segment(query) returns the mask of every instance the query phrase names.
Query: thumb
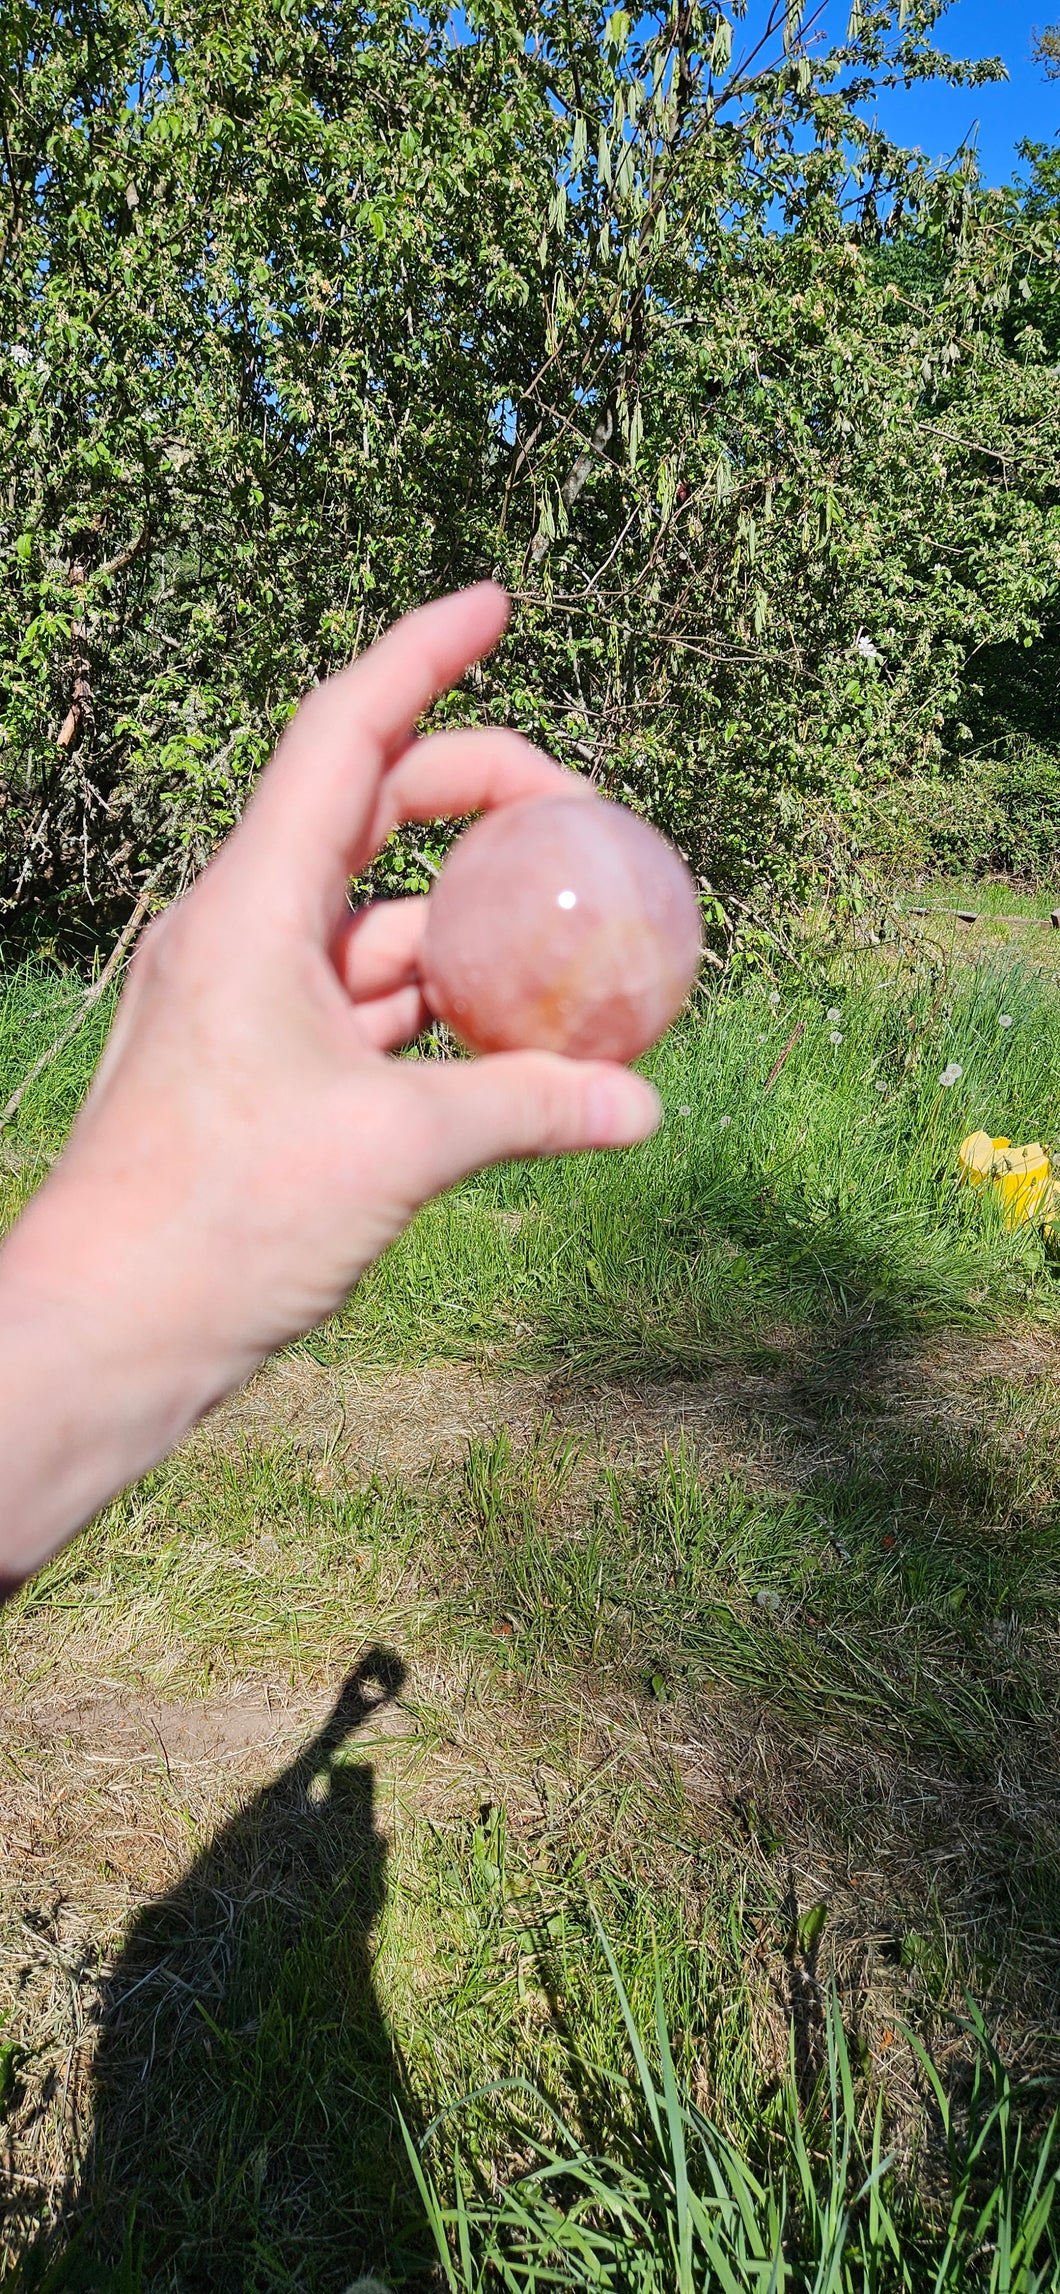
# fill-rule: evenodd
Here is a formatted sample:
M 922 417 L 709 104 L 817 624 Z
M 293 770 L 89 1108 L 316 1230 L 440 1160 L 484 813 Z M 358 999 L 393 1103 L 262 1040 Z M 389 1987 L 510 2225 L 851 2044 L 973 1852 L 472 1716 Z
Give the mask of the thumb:
M 514 1052 L 449 1064 L 424 1063 L 416 1084 L 422 1093 L 422 1194 L 436 1194 L 478 1168 L 504 1160 L 636 1145 L 650 1136 L 662 1121 L 662 1107 L 652 1086 L 625 1068 L 611 1063 L 575 1061 L 547 1052 Z

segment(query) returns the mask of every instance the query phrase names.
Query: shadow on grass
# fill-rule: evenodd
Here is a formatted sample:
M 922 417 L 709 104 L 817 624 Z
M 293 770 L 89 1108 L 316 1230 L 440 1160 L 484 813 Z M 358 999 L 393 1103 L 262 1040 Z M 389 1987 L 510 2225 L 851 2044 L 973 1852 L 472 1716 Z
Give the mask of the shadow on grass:
M 363 2273 L 382 2270 L 395 2284 L 414 2285 L 426 2276 L 428 2243 L 396 2112 L 415 2128 L 415 2113 L 377 2001 L 372 1978 L 371 1934 L 384 1902 L 386 1846 L 375 1825 L 373 1771 L 350 1742 L 401 1689 L 405 1668 L 391 1652 L 375 1648 L 351 1671 L 328 1721 L 288 1770 L 256 1795 L 212 1842 L 173 1891 L 138 1917 L 106 1986 L 94 2073 L 95 2120 L 86 2168 L 64 2209 L 64 2230 L 75 2235 L 62 2287 L 236 2291 L 290 2289 L 337 2294 Z
M 1031 1228 L 993 1238 L 989 1206 L 980 1221 L 997 1250 L 989 1251 L 959 1204 L 951 1237 L 895 1219 L 896 1234 L 888 1234 L 886 1213 L 863 1218 L 855 1205 L 823 1201 L 800 1211 L 774 1201 L 768 1186 L 749 1184 L 745 1196 L 707 1200 L 671 1225 L 672 1253 L 642 1281 L 634 1234 L 627 1282 L 617 1249 L 601 1273 L 600 1255 L 589 1255 L 582 1296 L 573 1286 L 545 1306 L 512 1360 L 602 1382 L 704 1378 L 717 1366 L 769 1362 L 779 1330 L 782 1356 L 795 1345 L 804 1359 L 821 1358 L 837 1381 L 854 1388 L 881 1347 L 959 1331 L 1003 1334 L 1015 1316 L 1033 1313 L 1043 1329 L 1060 1327 L 1060 1283 Z
M 901 1381 L 892 1331 L 855 1316 L 776 1347 L 769 1376 L 725 1366 L 706 1453 L 681 1438 L 683 1394 L 661 1463 L 601 1474 L 573 1519 L 557 1464 L 555 1497 L 541 1457 L 499 1447 L 491 1472 L 480 1458 L 465 1479 L 461 1560 L 473 1612 L 517 1624 L 502 1661 L 545 1683 L 553 1707 L 566 1669 L 570 1702 L 614 1715 L 632 1696 L 673 1747 L 690 1830 L 717 1844 L 736 1821 L 754 1865 L 771 1873 L 774 1933 L 793 1938 L 815 1895 L 856 1988 L 860 1968 L 896 1963 L 934 2004 L 959 2005 L 962 1987 L 1051 2023 L 1060 1973 L 1060 1401 L 1051 1381 L 989 1379 L 980 1360 L 969 1391 L 938 1340 Z M 789 1965 L 786 2003 L 808 2071 L 818 2062 L 818 1968 L 801 1948 Z M 630 1400 L 622 1374 L 592 1383 L 605 1422 Z M 562 1425 L 564 1393 L 549 1397 Z

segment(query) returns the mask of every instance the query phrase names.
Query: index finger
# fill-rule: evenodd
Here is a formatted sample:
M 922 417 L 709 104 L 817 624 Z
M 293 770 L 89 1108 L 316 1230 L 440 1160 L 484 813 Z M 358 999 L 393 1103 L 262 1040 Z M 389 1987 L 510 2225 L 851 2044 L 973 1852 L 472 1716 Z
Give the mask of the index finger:
M 381 780 L 369 833 L 370 850 L 374 856 L 398 824 L 455 819 L 529 798 L 569 797 L 575 800 L 594 797 L 592 785 L 583 777 L 558 764 L 513 730 L 497 727 L 448 728 L 411 745 Z
M 416 722 L 433 699 L 453 685 L 501 636 L 508 617 L 508 599 L 498 585 L 488 582 L 435 601 L 405 616 L 358 660 L 307 695 L 286 730 L 236 834 L 241 859 L 315 909 L 326 927 L 350 877 L 365 865 L 380 781 L 391 759 L 405 748 Z

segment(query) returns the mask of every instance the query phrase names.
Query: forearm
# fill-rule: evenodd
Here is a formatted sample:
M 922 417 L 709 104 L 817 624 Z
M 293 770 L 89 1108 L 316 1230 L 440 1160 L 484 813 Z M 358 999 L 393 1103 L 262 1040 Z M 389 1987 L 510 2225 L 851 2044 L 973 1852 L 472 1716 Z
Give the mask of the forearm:
M 203 1362 L 181 1345 L 179 1331 L 146 1300 L 136 1300 L 136 1265 L 120 1264 L 126 1239 L 117 1228 L 84 1236 L 79 1253 L 64 1251 L 67 1221 L 77 1204 L 59 1196 L 53 1209 L 47 1187 L 0 1251 L 0 1599 L 5 1598 L 124 1486 L 139 1477 L 168 1452 L 214 1398 Z M 85 1202 L 84 1217 L 91 1224 L 94 1206 Z

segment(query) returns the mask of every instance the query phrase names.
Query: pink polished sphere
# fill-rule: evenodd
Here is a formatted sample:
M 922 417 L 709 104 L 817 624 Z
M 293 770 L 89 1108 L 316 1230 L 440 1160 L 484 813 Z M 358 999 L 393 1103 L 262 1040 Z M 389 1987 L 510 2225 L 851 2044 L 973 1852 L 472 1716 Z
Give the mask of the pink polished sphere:
M 697 973 L 701 944 L 699 908 L 692 877 L 674 848 L 645 822 L 616 803 L 561 797 L 520 801 L 485 815 L 458 840 L 430 897 L 420 973 L 427 1005 L 469 1046 L 482 1052 L 540 1047 L 572 1056 L 629 1061 L 657 1040 L 681 1007 Z

